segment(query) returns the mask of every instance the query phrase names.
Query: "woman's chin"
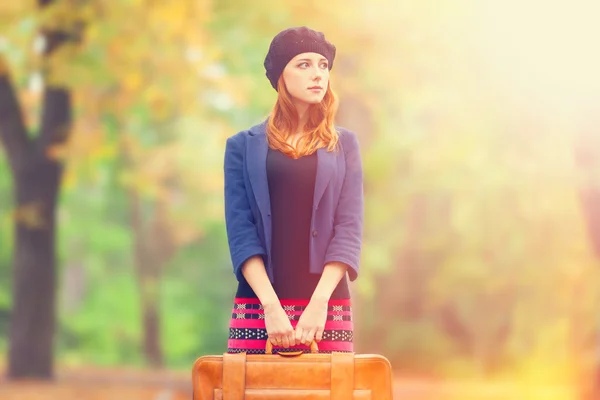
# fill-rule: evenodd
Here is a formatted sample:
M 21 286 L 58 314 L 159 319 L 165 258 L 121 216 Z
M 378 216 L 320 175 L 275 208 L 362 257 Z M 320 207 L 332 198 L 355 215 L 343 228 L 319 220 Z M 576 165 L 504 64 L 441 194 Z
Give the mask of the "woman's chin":
M 320 104 L 323 99 L 324 98 L 320 96 L 318 97 L 312 97 L 304 99 L 302 100 L 306 103 L 311 105 L 316 104 Z

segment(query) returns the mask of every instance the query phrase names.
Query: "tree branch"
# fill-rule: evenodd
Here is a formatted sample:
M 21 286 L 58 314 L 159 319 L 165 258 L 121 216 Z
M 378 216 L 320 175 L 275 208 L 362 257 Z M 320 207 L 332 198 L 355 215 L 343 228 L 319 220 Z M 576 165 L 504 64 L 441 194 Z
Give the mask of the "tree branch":
M 43 108 L 41 120 L 40 133 L 37 140 L 37 147 L 41 152 L 46 153 L 49 148 L 54 145 L 61 144 L 66 142 L 70 133 L 71 123 L 71 100 L 69 91 L 65 89 L 59 88 L 45 87 L 43 95 Z
M 24 120 L 14 87 L 11 83 L 6 60 L 0 54 L 0 140 L 5 148 L 6 153 L 12 170 L 16 174 L 25 161 L 30 144 Z
M 41 118 L 40 131 L 36 145 L 39 150 L 45 155 L 50 146 L 66 142 L 69 137 L 72 119 L 71 110 L 72 110 L 70 92 L 67 87 L 62 87 L 47 83 L 48 78 L 52 71 L 45 71 L 45 81 L 43 97 L 43 105 Z M 62 29 L 48 29 L 42 28 L 41 33 L 44 39 L 43 58 L 47 61 L 57 49 L 65 45 L 79 42 L 81 38 L 83 29 L 83 23 L 77 23 L 70 26 L 66 26 Z M 38 0 L 38 5 L 43 8 L 52 4 L 56 0 Z

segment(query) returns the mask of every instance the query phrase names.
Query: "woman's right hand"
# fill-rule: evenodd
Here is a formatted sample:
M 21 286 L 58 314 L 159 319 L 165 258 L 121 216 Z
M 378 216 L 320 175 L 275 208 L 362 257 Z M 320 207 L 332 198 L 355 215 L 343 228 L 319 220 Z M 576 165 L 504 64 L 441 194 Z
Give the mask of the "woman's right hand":
M 295 341 L 294 330 L 289 319 L 280 303 L 272 304 L 263 305 L 265 317 L 265 322 L 268 338 L 274 347 L 275 346 L 287 348 L 291 346 L 295 345 Z

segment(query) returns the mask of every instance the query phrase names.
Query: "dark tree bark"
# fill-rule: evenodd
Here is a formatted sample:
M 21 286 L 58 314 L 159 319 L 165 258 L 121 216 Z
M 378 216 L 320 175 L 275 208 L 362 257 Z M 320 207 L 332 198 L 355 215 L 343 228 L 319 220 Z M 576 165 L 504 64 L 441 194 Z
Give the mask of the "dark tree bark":
M 41 120 L 39 133 L 33 138 L 29 137 L 15 89 L 11 83 L 6 62 L 0 58 L 0 139 L 7 155 L 12 174 L 14 203 L 16 207 L 14 224 L 15 246 L 13 256 L 13 299 L 9 334 L 8 377 L 12 379 L 29 377 L 51 378 L 53 374 L 53 343 L 55 328 L 55 294 L 56 272 L 55 241 L 55 212 L 63 164 L 48 155 L 52 147 L 63 143 L 67 140 L 71 118 L 71 103 L 69 90 L 48 85 L 44 88 Z M 68 33 L 57 31 L 41 31 L 46 43 L 43 55 L 46 59 L 51 53 L 70 39 Z M 40 8 L 50 4 L 52 0 L 38 0 Z
M 168 224 L 166 202 L 161 199 L 154 200 L 150 218 L 144 218 L 143 208 L 144 204 L 134 188 L 129 188 L 129 195 L 131 223 L 134 238 L 134 264 L 140 299 L 141 321 L 143 332 L 143 352 L 147 362 L 151 367 L 158 368 L 164 365 L 164 357 L 161 340 L 160 295 L 160 285 L 165 264 L 175 255 L 176 247 L 171 235 L 171 228 Z

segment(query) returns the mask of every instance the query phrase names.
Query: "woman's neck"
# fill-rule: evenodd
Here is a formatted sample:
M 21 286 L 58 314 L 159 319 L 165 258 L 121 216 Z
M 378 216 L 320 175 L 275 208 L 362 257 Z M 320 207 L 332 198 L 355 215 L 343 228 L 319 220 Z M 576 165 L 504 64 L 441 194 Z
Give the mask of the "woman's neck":
M 304 131 L 304 127 L 305 127 L 308 120 L 309 110 L 309 105 L 305 103 L 300 103 L 302 104 L 296 104 L 296 109 L 298 117 L 295 134 L 302 134 Z

